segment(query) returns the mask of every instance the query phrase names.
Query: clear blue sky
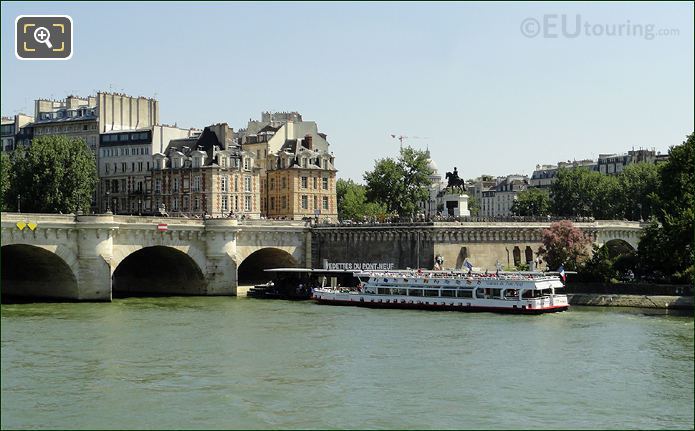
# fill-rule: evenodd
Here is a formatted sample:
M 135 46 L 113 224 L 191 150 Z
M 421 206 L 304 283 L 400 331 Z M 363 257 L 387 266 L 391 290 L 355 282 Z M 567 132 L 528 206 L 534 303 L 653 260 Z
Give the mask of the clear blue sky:
M 238 129 L 263 111 L 297 110 L 327 133 L 341 176 L 361 180 L 362 173 L 373 166 L 374 159 L 397 154 L 398 142 L 389 137 L 392 132 L 431 138 L 410 141 L 415 148 L 428 146 L 442 173 L 456 166 L 466 179 L 482 174 L 531 173 L 537 163 L 597 157 L 599 153 L 622 152 L 634 147 L 653 147 L 663 152 L 693 131 L 693 3 L 580 4 L 521 3 L 189 3 L 77 3 L 57 2 L 2 2 L 1 107 L 3 115 L 32 110 L 35 97 L 62 98 L 69 94 L 86 95 L 109 89 L 134 95 L 157 96 L 161 103 L 161 121 L 186 127 L 225 122 Z M 13 54 L 13 24 L 18 14 L 71 14 L 75 28 L 74 57 L 67 62 L 18 61 Z M 545 14 L 566 15 L 572 24 L 579 14 L 582 26 L 651 25 L 656 29 L 675 29 L 680 34 L 654 37 L 596 35 L 594 29 L 573 38 L 525 37 L 521 31 L 524 20 L 532 17 L 542 24 Z M 558 28 L 546 28 L 552 35 Z

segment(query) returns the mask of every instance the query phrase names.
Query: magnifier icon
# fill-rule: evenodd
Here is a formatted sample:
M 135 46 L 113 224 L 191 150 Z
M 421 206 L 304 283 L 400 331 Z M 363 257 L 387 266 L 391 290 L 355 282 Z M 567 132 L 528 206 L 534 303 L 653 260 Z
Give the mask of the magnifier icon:
M 49 30 L 44 27 L 38 27 L 34 32 L 33 36 L 36 41 L 37 42 L 46 44 L 49 49 L 52 48 L 52 44 L 50 41 L 50 34 Z

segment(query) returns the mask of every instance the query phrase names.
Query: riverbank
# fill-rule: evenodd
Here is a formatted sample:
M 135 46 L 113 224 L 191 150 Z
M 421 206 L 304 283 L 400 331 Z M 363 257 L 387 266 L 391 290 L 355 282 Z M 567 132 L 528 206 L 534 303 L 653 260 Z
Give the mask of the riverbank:
M 667 309 L 693 309 L 693 296 L 677 296 L 655 295 L 638 295 L 616 294 L 582 293 L 568 294 L 570 305 L 603 306 Z

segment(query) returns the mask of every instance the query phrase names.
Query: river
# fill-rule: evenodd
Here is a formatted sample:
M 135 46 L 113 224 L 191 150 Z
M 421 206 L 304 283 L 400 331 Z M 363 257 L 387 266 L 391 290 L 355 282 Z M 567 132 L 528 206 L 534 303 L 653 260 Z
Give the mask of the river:
M 324 306 L 308 302 L 270 301 L 239 297 L 124 298 L 110 303 L 2 304 L 2 411 L 1 428 L 248 428 L 628 428 L 694 428 L 693 316 L 651 315 L 632 309 L 573 307 L 569 312 L 538 316 L 372 309 Z

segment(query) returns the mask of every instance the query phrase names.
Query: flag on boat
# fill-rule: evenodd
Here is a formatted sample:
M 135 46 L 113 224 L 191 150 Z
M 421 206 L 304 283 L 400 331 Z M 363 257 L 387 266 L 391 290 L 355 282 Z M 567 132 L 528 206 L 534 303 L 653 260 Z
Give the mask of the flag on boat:
M 564 282 L 566 280 L 566 276 L 563 263 L 558 269 L 558 272 Z
M 472 270 L 473 266 L 470 261 L 466 259 L 464 263 L 464 266 L 470 270 Z

